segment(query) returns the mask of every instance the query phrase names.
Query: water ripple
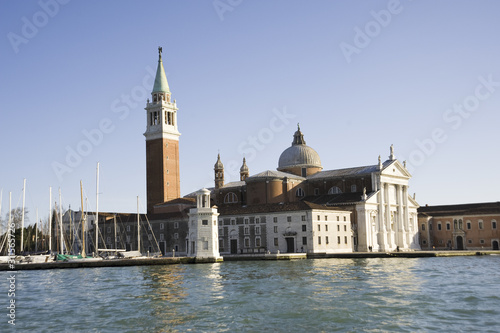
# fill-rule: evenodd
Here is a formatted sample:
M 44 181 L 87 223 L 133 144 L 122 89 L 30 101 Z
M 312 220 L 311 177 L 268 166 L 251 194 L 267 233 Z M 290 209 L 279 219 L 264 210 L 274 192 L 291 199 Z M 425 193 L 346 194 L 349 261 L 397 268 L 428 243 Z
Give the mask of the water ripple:
M 470 331 L 495 332 L 500 324 L 499 257 L 479 257 L 431 258 L 334 259 L 283 261 L 229 262 L 216 264 L 127 267 L 38 271 L 25 271 L 19 273 L 16 297 L 18 330 L 41 332 L 134 332 L 138 331 L 159 332 L 231 332 L 238 331 L 255 332 L 266 331 L 289 332 L 386 332 Z

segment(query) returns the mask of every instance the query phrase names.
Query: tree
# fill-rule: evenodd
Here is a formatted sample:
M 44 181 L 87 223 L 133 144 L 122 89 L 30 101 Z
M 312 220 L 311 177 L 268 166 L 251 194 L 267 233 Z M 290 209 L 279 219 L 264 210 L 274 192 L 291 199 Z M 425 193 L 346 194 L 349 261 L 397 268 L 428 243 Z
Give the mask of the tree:
M 11 215 L 12 221 L 10 222 L 14 222 L 15 226 L 16 230 L 17 229 L 21 227 L 22 217 L 22 208 L 18 208 L 11 209 Z M 26 225 L 27 222 L 29 222 L 28 214 L 29 212 L 28 208 L 24 208 L 25 215 L 24 220 Z M 8 224 L 9 218 L 9 213 L 6 213 L 5 220 Z

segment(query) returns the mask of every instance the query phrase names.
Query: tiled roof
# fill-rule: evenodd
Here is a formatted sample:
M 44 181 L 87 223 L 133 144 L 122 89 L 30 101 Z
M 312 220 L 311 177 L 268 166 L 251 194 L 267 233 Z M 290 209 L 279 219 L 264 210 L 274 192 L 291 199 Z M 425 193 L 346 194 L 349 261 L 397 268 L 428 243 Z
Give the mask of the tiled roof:
M 307 178 L 302 177 L 289 173 L 278 171 L 268 170 L 251 176 L 245 180 L 249 181 L 266 178 L 279 178 L 277 179 L 290 178 L 300 180 L 304 180 Z
M 428 206 L 422 206 L 418 208 L 418 213 L 433 216 L 463 215 L 482 214 L 500 214 L 500 202 L 491 202 L 489 203 L 483 203 L 461 204 L 450 205 Z
M 246 185 L 245 181 L 236 181 L 234 182 L 230 182 L 226 184 L 225 183 L 223 187 L 222 187 L 223 189 L 227 188 L 240 187 Z
M 308 177 L 308 179 L 321 179 L 325 178 L 346 177 L 353 176 L 368 175 L 372 173 L 378 171 L 378 165 L 368 165 L 370 166 L 365 166 L 348 168 L 332 170 L 328 170 L 319 172 Z M 387 160 L 382 164 L 382 168 L 385 168 L 395 161 Z
M 270 213 L 292 211 L 309 210 L 313 209 L 330 210 L 343 210 L 340 208 L 332 207 L 328 207 L 308 202 L 302 201 L 297 202 L 288 203 L 268 204 L 245 206 L 229 206 L 219 207 L 219 213 L 222 215 L 240 215 L 247 214 Z
M 350 193 L 346 193 L 332 194 L 316 196 L 309 196 L 304 198 L 303 200 L 308 201 L 315 204 L 332 206 L 333 205 L 340 205 L 353 204 L 361 201 L 362 193 L 360 192 L 354 192 Z

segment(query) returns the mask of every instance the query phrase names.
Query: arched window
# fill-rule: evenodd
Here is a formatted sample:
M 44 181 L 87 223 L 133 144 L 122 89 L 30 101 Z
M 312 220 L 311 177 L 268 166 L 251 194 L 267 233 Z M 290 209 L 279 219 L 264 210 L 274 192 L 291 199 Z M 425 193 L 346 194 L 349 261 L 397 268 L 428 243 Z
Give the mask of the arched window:
M 224 203 L 237 203 L 238 201 L 236 194 L 232 192 L 229 193 L 228 192 L 224 198 Z
M 328 194 L 338 194 L 342 193 L 342 192 L 339 187 L 335 186 L 334 186 L 330 188 L 328 192 Z
M 298 188 L 296 192 L 296 196 L 298 197 L 302 197 L 305 196 L 305 192 L 301 189 L 303 188 Z

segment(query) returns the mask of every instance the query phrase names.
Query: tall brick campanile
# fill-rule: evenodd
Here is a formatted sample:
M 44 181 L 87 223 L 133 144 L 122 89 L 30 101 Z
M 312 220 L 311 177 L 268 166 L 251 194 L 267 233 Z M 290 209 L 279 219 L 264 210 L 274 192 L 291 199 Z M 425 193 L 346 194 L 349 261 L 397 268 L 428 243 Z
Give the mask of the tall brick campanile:
M 161 54 L 163 49 L 159 46 L 159 57 L 157 70 L 152 95 L 152 102 L 148 99 L 146 108 L 147 120 L 147 128 L 144 134 L 146 141 L 146 167 L 147 189 L 147 210 L 148 214 L 153 213 L 153 205 L 181 197 L 180 196 L 179 153 L 179 134 L 177 123 L 177 112 L 176 101 L 171 99 L 171 94 L 165 73 Z

